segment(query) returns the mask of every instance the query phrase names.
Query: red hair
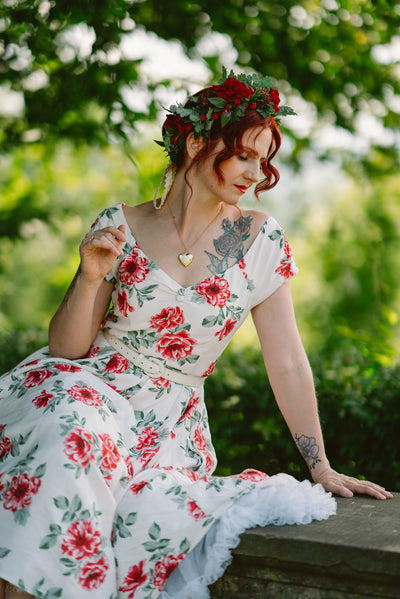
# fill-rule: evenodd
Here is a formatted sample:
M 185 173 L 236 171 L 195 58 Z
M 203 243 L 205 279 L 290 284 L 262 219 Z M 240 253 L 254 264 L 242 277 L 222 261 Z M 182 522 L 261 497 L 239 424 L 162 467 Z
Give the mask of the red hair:
M 255 195 L 259 201 L 259 194 L 272 188 L 278 183 L 280 176 L 278 171 L 272 162 L 281 145 L 281 136 L 275 120 L 271 116 L 266 118 L 262 117 L 255 109 L 247 109 L 242 117 L 238 120 L 221 127 L 220 119 L 216 119 L 212 126 L 209 137 L 205 141 L 204 145 L 196 156 L 196 164 L 204 163 L 214 150 L 220 140 L 224 142 L 225 148 L 216 154 L 214 162 L 214 169 L 220 183 L 222 183 L 224 179 L 220 168 L 222 163 L 233 156 L 241 154 L 244 149 L 242 143 L 243 136 L 246 130 L 253 127 L 260 127 L 260 132 L 264 129 L 270 129 L 272 134 L 272 140 L 267 152 L 267 158 L 261 165 L 265 178 L 256 184 Z M 185 157 L 185 149 L 178 152 L 175 164 L 178 169 L 183 165 Z M 193 162 L 185 174 L 185 180 L 188 172 L 194 164 Z M 200 98 L 207 89 L 199 92 Z

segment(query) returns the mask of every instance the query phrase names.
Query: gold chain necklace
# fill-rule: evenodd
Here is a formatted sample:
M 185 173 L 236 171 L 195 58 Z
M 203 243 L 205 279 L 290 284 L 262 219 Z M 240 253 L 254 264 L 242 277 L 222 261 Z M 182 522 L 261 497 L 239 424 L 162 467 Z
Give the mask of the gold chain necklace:
M 222 202 L 220 205 L 217 214 L 213 218 L 206 226 L 196 240 L 191 244 L 190 248 L 187 247 L 184 241 L 174 215 L 168 201 L 167 203 L 168 207 L 174 224 L 177 232 L 183 245 L 185 249 L 185 252 L 179 253 L 178 258 L 179 262 L 185 267 L 189 266 L 192 262 L 194 257 L 190 250 L 202 237 L 205 233 L 218 217 L 222 209 Z

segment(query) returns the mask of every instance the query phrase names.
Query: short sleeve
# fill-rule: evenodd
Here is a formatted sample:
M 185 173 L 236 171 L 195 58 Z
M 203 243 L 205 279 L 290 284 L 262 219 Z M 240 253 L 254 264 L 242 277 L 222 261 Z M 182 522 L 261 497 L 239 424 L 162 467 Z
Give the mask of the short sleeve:
M 109 226 L 113 226 L 117 227 L 122 224 L 126 224 L 123 213 L 121 204 L 117 204 L 103 210 L 98 216 L 90 228 L 91 233 Z M 117 258 L 111 270 L 106 275 L 104 278 L 105 281 L 115 283 L 117 280 L 120 259 Z
M 266 299 L 285 282 L 297 274 L 298 270 L 297 266 L 293 258 L 292 251 L 286 238 L 283 230 L 274 218 L 270 216 L 260 231 L 257 241 L 258 247 L 256 247 L 251 265 L 251 276 L 254 286 L 252 297 L 252 308 Z

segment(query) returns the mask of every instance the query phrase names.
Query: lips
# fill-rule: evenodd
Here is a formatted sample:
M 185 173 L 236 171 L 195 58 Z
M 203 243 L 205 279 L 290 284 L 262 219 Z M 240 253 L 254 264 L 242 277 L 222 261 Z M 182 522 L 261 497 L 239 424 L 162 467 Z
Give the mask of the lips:
M 247 190 L 247 186 L 243 185 L 235 185 L 235 186 L 241 193 L 245 193 Z

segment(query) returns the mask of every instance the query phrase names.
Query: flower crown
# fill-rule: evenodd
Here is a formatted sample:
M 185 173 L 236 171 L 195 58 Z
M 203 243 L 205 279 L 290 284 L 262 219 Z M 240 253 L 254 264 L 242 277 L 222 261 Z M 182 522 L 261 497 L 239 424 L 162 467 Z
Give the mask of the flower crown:
M 222 77 L 217 85 L 205 89 L 194 96 L 190 96 L 184 105 L 180 103 L 170 106 L 163 128 L 163 141 L 155 141 L 164 148 L 174 164 L 179 151 L 185 147 L 187 135 L 193 131 L 195 138 L 208 139 L 214 121 L 219 120 L 221 128 L 240 119 L 247 109 L 255 109 L 264 119 L 272 115 L 278 123 L 281 116 L 296 115 L 293 109 L 287 106 L 279 106 L 280 101 L 279 92 L 271 86 L 272 82 L 272 77 L 259 78 L 255 75 L 248 75 L 244 74 L 234 75 L 233 70 L 228 75 L 225 68 L 223 68 Z

